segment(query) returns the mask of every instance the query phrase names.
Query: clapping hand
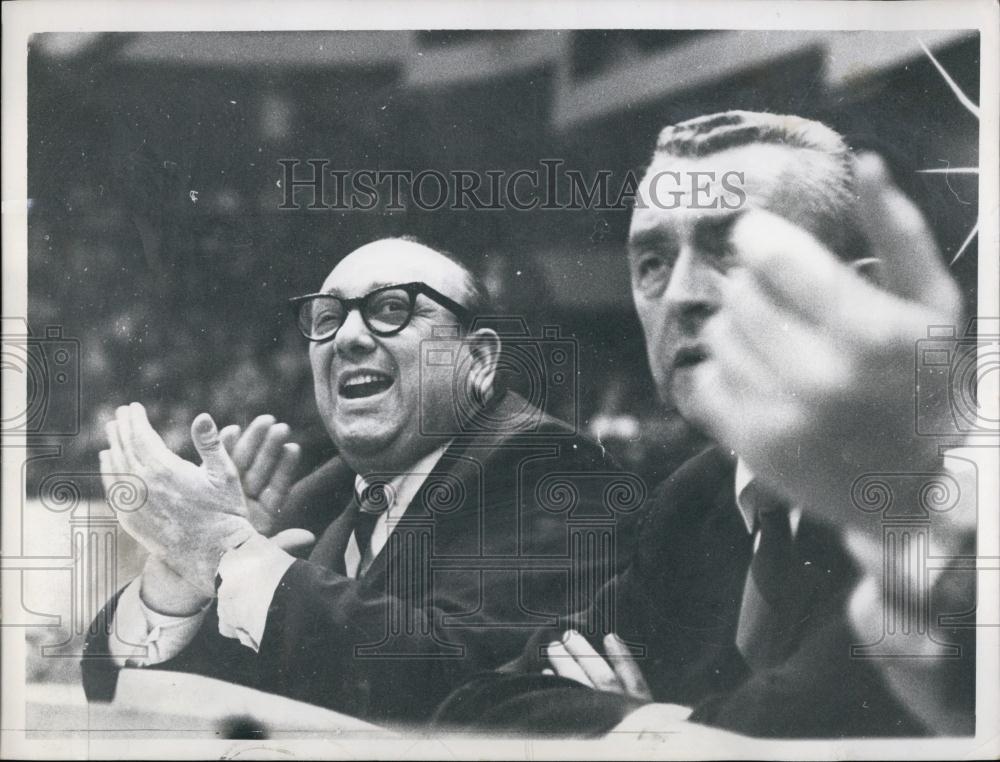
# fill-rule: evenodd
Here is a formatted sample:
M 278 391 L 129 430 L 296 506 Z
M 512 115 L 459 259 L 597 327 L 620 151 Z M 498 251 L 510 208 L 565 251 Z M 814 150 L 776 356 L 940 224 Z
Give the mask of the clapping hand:
M 225 551 L 241 544 L 256 533 L 249 521 L 237 469 L 222 446 L 215 424 L 207 414 L 199 415 L 192 424 L 192 438 L 203 463 L 200 467 L 179 457 L 169 450 L 150 424 L 141 404 L 118 407 L 115 420 L 107 425 L 109 449 L 100 454 L 102 473 L 129 473 L 141 479 L 147 490 L 147 501 L 137 510 L 119 515 L 121 527 L 153 554 L 161 557 L 169 567 L 204 595 L 214 595 L 214 580 L 221 557 Z
M 122 527 L 150 551 L 151 557 L 144 572 L 143 595 L 148 604 L 164 613 L 191 613 L 214 593 L 214 579 L 221 555 L 258 532 L 269 533 L 279 524 L 275 519 L 291 484 L 298 455 L 297 446 L 287 444 L 287 427 L 275 425 L 268 416 L 255 420 L 243 437 L 232 427 L 225 436 L 236 457 L 248 465 L 245 476 L 256 495 L 252 503 L 245 498 L 239 469 L 227 450 L 213 420 L 206 414 L 199 415 L 192 424 L 192 439 L 203 461 L 200 467 L 182 459 L 170 451 L 149 424 L 143 406 L 135 403 L 117 409 L 115 420 L 108 424 L 109 449 L 100 453 L 101 469 L 107 486 L 115 473 L 131 473 L 142 479 L 147 489 L 146 503 L 138 510 L 120 517 Z M 313 536 L 303 530 L 288 530 L 274 539 L 287 549 L 314 541 Z

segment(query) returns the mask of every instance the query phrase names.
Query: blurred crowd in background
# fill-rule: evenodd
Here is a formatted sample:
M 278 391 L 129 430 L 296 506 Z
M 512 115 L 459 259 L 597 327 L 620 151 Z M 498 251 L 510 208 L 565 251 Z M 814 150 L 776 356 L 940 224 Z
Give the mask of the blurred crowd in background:
M 948 261 L 953 260 L 976 220 L 976 177 L 916 171 L 977 165 L 978 126 L 910 33 L 624 31 L 251 33 L 35 35 L 29 53 L 29 324 L 36 337 L 53 325 L 80 345 L 79 435 L 36 440 L 62 446 L 59 457 L 37 462 L 28 489 L 47 471 L 95 471 L 105 423 L 119 404 L 140 400 L 169 447 L 190 457 L 189 423 L 203 409 L 225 426 L 268 412 L 291 424 L 306 453 L 304 470 L 333 454 L 315 411 L 307 350 L 286 309 L 287 297 L 316 290 L 338 259 L 365 242 L 406 233 L 453 252 L 485 278 L 503 313 L 523 317 L 533 337 L 552 325 L 576 347 L 576 381 L 539 401 L 601 439 L 628 468 L 656 482 L 703 442 L 654 398 L 623 259 L 629 212 L 600 210 L 337 210 L 283 209 L 282 159 L 328 159 L 332 169 L 515 171 L 554 158 L 590 177 L 605 169 L 617 176 L 644 166 L 661 126 L 704 113 L 741 107 L 819 118 L 845 134 L 854 147 L 880 150 L 927 215 Z M 922 38 L 959 87 L 978 100 L 978 36 L 936 32 Z M 952 267 L 969 301 L 975 297 L 977 251 L 974 239 Z

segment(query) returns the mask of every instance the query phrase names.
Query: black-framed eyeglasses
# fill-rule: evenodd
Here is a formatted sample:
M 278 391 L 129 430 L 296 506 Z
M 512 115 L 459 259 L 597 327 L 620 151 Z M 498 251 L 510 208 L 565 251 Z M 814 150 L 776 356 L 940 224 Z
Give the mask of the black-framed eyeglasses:
M 413 316 L 417 296 L 422 294 L 449 310 L 466 326 L 473 316 L 467 308 L 423 282 L 411 282 L 380 287 L 360 297 L 344 298 L 328 293 L 309 294 L 288 299 L 299 330 L 309 341 L 323 341 L 333 338 L 352 310 L 358 309 L 365 325 L 374 334 L 382 337 L 397 334 L 406 328 Z

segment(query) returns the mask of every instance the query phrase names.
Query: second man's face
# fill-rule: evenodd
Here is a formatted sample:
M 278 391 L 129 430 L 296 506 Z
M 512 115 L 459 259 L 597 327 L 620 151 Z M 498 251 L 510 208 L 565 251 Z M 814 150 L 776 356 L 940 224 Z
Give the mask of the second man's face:
M 705 393 L 703 380 L 710 377 L 712 358 L 704 340 L 707 327 L 718 318 L 727 279 L 740 264 L 739 242 L 731 240 L 732 227 L 742 213 L 754 207 L 776 213 L 808 229 L 816 201 L 801 191 L 802 150 L 777 145 L 754 144 L 732 148 L 706 157 L 684 158 L 662 155 L 655 158 L 642 182 L 629 233 L 628 254 L 633 296 L 644 333 L 649 364 L 662 401 L 684 414 L 694 393 Z

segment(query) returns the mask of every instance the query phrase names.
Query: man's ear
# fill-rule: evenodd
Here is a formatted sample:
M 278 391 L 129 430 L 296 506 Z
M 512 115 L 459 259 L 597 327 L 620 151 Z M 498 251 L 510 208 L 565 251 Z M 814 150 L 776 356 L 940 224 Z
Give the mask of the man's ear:
M 494 394 L 497 370 L 501 351 L 501 342 L 498 334 L 491 328 L 478 328 L 467 336 L 466 340 L 472 357 L 472 361 L 468 379 L 469 391 L 473 398 L 482 403 L 487 402 Z

